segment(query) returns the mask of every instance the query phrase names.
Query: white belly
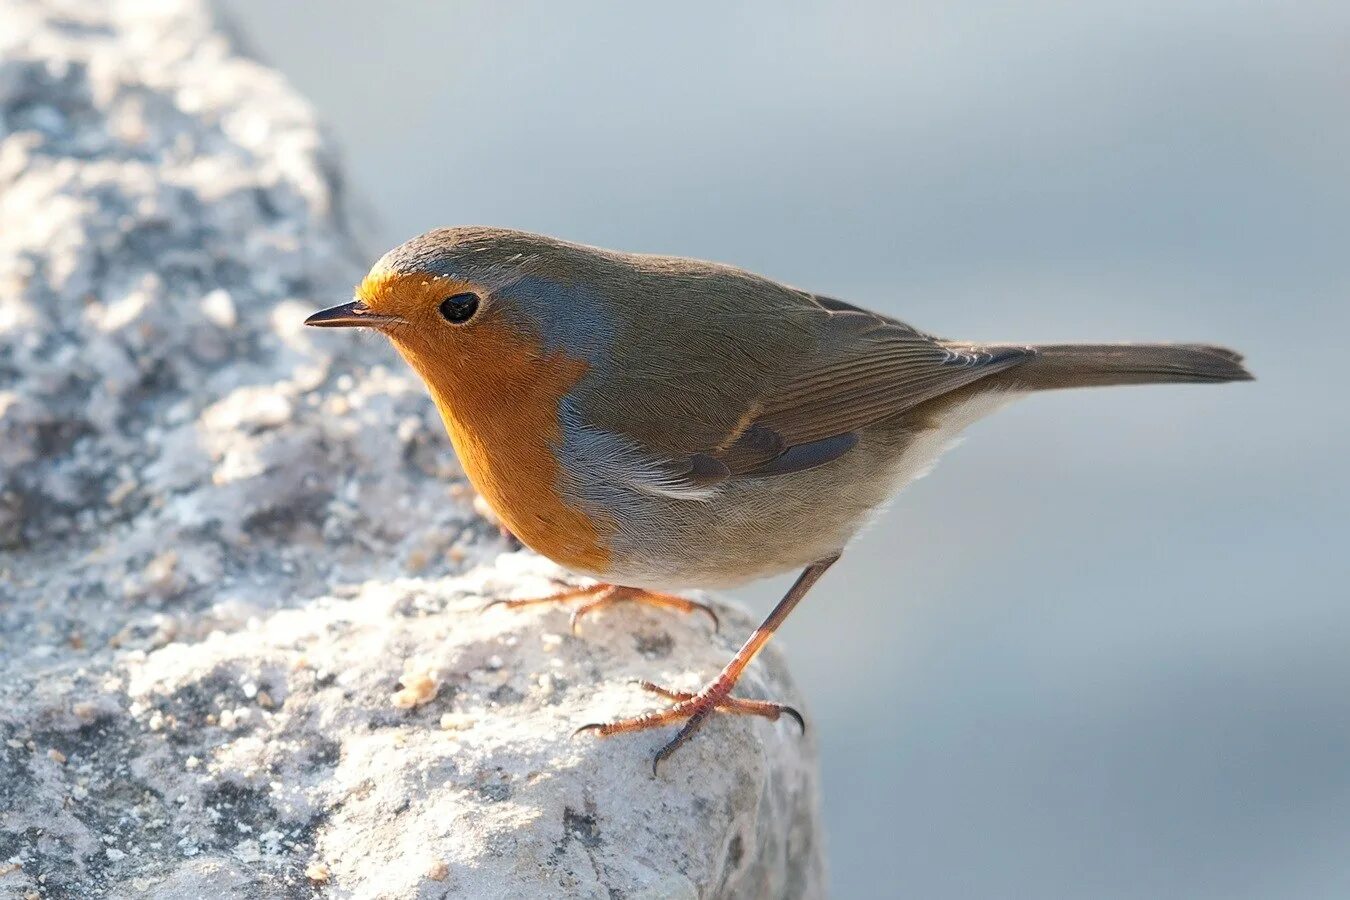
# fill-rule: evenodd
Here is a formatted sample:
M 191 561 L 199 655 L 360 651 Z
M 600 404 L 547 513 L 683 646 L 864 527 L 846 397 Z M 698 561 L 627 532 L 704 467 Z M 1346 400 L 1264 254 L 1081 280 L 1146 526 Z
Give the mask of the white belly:
M 620 533 L 613 544 L 610 570 L 595 576 L 613 583 L 664 590 L 687 588 L 725 588 L 803 567 L 840 550 L 908 483 L 926 473 L 969 425 L 1014 400 L 1018 392 L 978 395 L 947 410 L 937 426 L 911 432 L 899 427 L 890 432 L 866 431 L 858 446 L 837 460 L 802 472 L 763 478 L 734 478 L 700 498 L 628 493 Z

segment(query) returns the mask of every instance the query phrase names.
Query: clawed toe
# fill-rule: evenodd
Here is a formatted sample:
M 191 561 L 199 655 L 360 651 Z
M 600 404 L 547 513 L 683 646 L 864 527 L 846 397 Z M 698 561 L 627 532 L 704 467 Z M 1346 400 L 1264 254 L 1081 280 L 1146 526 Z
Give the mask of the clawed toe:
M 794 707 L 787 705 L 781 705 L 780 713 L 787 715 L 795 720 L 803 736 L 806 732 L 806 723 L 803 715 Z
M 716 704 L 716 711 L 746 715 L 757 715 L 774 720 L 785 714 L 795 720 L 804 735 L 806 728 L 804 717 L 796 708 L 786 704 L 770 701 L 746 699 L 726 696 Z M 675 691 L 646 680 L 637 680 L 633 683 L 647 691 L 677 702 L 689 701 L 695 698 L 695 693 Z
M 498 598 L 490 601 L 479 608 L 479 613 L 484 613 L 493 608 L 500 607 L 508 609 L 516 609 L 539 605 L 548 605 L 586 598 L 611 590 L 611 585 L 597 584 L 578 587 L 567 587 L 553 593 L 541 597 L 519 598 Z
M 632 718 L 603 723 L 592 723 L 584 725 L 574 731 L 574 737 L 585 732 L 597 732 L 601 737 L 659 727 L 683 720 L 681 728 L 671 740 L 658 751 L 653 761 L 653 774 L 657 774 L 658 766 L 695 733 L 712 713 L 719 712 L 740 715 L 756 715 L 775 721 L 783 715 L 793 718 L 805 734 L 805 721 L 800 712 L 793 707 L 776 702 L 732 697 L 711 685 L 698 693 L 672 690 L 645 680 L 636 680 L 635 685 L 674 702 L 670 707 Z
M 837 552 L 823 558 L 804 569 L 792 586 L 765 620 L 752 634 L 717 676 L 697 693 L 674 691 L 647 681 L 637 683 L 646 690 L 673 702 L 667 709 L 624 720 L 584 725 L 576 733 L 593 731 L 602 736 L 647 729 L 682 720 L 683 724 L 671 740 L 654 756 L 653 767 L 654 775 L 660 764 L 693 735 L 713 712 L 761 716 L 775 721 L 785 714 L 794 719 L 804 734 L 805 719 L 795 707 L 770 701 L 738 698 L 729 696 L 745 669 L 764 646 L 782 621 L 820 577 L 838 558 Z M 692 601 L 656 594 L 666 599 L 665 605 L 677 605 L 683 609 L 703 606 Z
M 690 692 L 681 692 L 668 689 L 647 680 L 637 679 L 631 683 L 649 692 L 654 693 L 671 700 L 676 701 L 685 701 L 693 698 L 694 694 Z
M 591 613 L 619 603 L 630 602 L 688 613 L 700 610 L 711 619 L 714 633 L 720 629 L 720 620 L 715 610 L 707 604 L 674 595 L 658 593 L 641 589 L 602 584 L 596 584 L 583 587 L 568 588 L 543 597 L 518 599 L 506 598 L 495 599 L 480 607 L 480 613 L 495 607 L 514 609 L 535 605 L 559 603 L 576 600 L 584 600 L 571 614 L 569 624 L 572 633 L 579 636 L 581 619 Z
M 714 608 L 709 604 L 677 597 L 676 600 L 680 600 L 680 604 L 672 604 L 673 608 L 689 613 L 697 611 L 706 615 L 712 623 L 712 633 L 717 634 L 720 630 L 720 617 Z

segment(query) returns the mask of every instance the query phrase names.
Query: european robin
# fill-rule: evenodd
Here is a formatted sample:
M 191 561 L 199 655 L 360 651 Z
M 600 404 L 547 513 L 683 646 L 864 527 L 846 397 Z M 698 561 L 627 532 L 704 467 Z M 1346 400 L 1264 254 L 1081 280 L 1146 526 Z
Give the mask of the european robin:
M 513 230 L 467 226 L 430 231 L 385 254 L 356 289 L 354 301 L 311 315 L 310 326 L 373 328 L 385 334 L 426 383 L 471 482 L 523 544 L 598 584 L 520 603 L 584 599 L 583 611 L 627 600 L 689 611 L 700 606 L 669 591 L 681 588 L 719 588 L 798 568 L 798 580 L 720 673 L 695 694 L 646 686 L 674 702 L 668 708 L 632 719 L 586 727 L 605 735 L 684 723 L 654 759 L 654 767 L 690 737 L 713 712 L 802 717 L 783 704 L 731 696 L 744 669 L 858 530 L 891 495 L 928 468 L 964 427 L 1027 392 L 1057 388 L 1171 382 L 1225 382 L 1251 379 L 1233 350 L 1198 344 L 984 345 L 933 337 L 897 320 L 724 265 L 688 259 L 614 252 Z

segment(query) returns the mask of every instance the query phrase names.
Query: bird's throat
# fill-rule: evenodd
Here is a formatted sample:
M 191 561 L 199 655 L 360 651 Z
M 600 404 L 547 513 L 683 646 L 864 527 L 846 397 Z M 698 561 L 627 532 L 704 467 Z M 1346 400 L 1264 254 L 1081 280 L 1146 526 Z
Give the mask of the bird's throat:
M 602 576 L 610 556 L 604 539 L 609 530 L 566 502 L 560 491 L 561 473 L 555 450 L 562 443 L 559 404 L 585 372 L 588 364 L 560 353 L 546 353 L 534 342 L 501 324 L 476 329 L 471 359 L 421 346 L 413 339 L 393 337 L 396 347 L 427 385 L 469 480 L 507 526 L 524 544 L 569 569 Z

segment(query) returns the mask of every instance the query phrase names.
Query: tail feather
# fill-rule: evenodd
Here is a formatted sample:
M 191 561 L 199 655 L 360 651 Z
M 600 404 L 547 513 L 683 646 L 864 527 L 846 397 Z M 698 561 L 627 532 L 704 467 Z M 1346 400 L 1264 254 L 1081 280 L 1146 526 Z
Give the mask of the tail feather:
M 1059 344 L 1033 346 L 1034 353 L 1025 362 L 997 374 L 988 380 L 1021 390 L 1035 390 L 1132 384 L 1171 383 L 1215 383 L 1252 380 L 1253 376 L 1242 364 L 1242 355 L 1226 348 L 1199 344 Z M 998 347 L 983 347 L 991 351 Z

